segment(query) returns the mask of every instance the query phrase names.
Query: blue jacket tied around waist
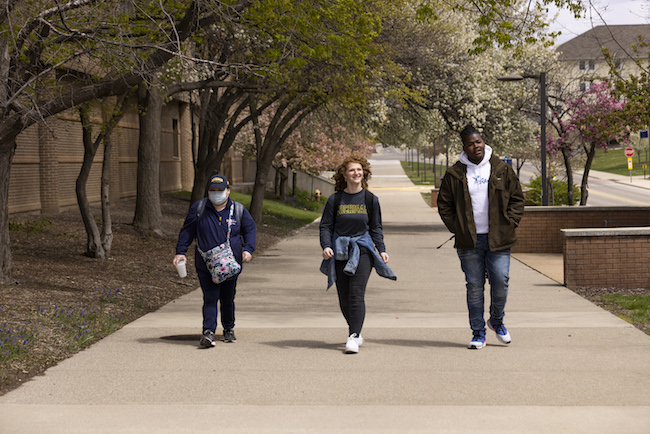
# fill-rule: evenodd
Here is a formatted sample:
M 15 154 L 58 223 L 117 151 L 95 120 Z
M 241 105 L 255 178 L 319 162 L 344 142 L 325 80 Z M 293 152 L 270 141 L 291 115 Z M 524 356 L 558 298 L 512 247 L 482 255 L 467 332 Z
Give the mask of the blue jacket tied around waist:
M 368 232 L 356 237 L 338 236 L 335 232 L 333 235 L 333 243 L 334 257 L 322 261 L 320 271 L 328 276 L 327 290 L 336 282 L 335 260 L 348 260 L 343 272 L 349 275 L 355 275 L 358 266 L 360 254 L 360 247 L 365 247 L 373 255 L 373 264 L 376 271 L 381 277 L 396 280 L 396 276 L 376 251 L 371 237 Z

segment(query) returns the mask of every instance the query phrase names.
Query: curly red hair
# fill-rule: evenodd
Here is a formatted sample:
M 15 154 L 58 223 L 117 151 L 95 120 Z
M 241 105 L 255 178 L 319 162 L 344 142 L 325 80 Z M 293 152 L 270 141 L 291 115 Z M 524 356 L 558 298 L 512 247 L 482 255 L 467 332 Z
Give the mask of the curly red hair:
M 368 186 L 368 182 L 372 175 L 370 168 L 370 163 L 362 156 L 356 153 L 349 155 L 336 170 L 336 172 L 333 176 L 335 183 L 335 191 L 340 191 L 345 189 L 347 185 L 344 175 L 347 169 L 349 164 L 354 163 L 361 164 L 363 171 L 362 187 L 367 190 Z

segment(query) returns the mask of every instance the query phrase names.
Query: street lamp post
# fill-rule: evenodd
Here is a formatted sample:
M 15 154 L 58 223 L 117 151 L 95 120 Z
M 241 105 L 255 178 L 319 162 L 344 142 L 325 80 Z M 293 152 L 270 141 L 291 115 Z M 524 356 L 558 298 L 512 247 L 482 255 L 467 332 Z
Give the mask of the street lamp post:
M 541 206 L 548 206 L 549 202 L 546 167 L 546 83 L 545 72 L 542 72 L 538 75 L 509 75 L 498 77 L 498 80 L 503 81 L 520 81 L 526 78 L 533 78 L 539 80 L 540 86 L 540 133 L 541 155 Z

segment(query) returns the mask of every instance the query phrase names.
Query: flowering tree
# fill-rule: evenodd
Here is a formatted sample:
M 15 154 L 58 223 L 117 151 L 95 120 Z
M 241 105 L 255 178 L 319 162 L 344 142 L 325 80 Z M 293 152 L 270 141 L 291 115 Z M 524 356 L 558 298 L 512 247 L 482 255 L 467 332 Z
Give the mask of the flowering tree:
M 328 170 L 334 170 L 351 152 L 355 151 L 360 154 L 369 157 L 371 153 L 372 143 L 349 128 L 342 125 L 331 127 L 325 124 L 319 123 L 317 119 L 311 119 L 295 131 L 293 135 L 289 137 L 274 161 L 274 166 L 280 175 L 279 191 L 283 196 L 285 192 L 284 183 L 288 178 L 288 171 L 302 171 L 315 175 Z
M 336 168 L 350 153 L 355 152 L 369 158 L 373 144 L 361 134 L 348 127 L 338 125 L 331 127 L 325 124 L 319 123 L 317 119 L 311 119 L 303 125 L 289 138 L 276 158 L 275 163 L 276 167 L 285 165 L 293 169 L 312 174 L 316 174 Z
M 623 75 L 621 65 L 617 65 L 609 52 L 605 49 L 603 50 L 610 67 L 610 74 L 609 81 L 612 86 L 614 94 L 626 100 L 625 111 L 629 117 L 637 117 L 645 128 L 650 124 L 650 108 L 647 102 L 650 97 L 650 41 L 645 41 L 639 36 L 639 43 L 633 46 L 633 52 L 628 54 L 634 65 L 633 69 L 628 67 L 628 71 L 636 69 L 634 73 Z
M 312 114 L 300 124 L 286 140 L 273 160 L 273 165 L 278 175 L 276 179 L 276 188 L 281 194 L 285 193 L 284 183 L 288 178 L 288 170 L 301 171 L 311 174 L 317 175 L 324 171 L 332 170 L 342 162 L 351 152 L 355 152 L 366 157 L 370 156 L 373 144 L 360 130 L 349 123 L 332 122 L 329 116 L 317 112 Z M 236 140 L 236 148 L 249 157 L 257 158 L 253 128 L 250 124 L 238 136 Z M 266 111 L 258 119 L 258 128 L 264 132 L 271 120 L 271 112 Z
M 404 144 L 411 148 L 434 147 L 439 153 L 442 145 L 453 153 L 460 153 L 461 145 L 457 132 L 470 123 L 479 129 L 496 154 L 516 158 L 522 162 L 530 155 L 539 155 L 531 151 L 535 148 L 534 133 L 538 128 L 538 109 L 537 90 L 526 83 L 513 84 L 499 81 L 498 77 L 514 73 L 550 71 L 557 56 L 554 49 L 543 42 L 528 41 L 521 45 L 494 44 L 477 51 L 475 43 L 480 36 L 476 15 L 440 4 L 436 9 L 435 19 L 423 19 L 419 13 L 406 8 L 395 15 L 383 27 L 382 40 L 394 55 L 395 70 L 381 78 L 385 104 L 371 106 L 378 121 L 376 128 L 381 142 L 396 145 Z M 507 15 L 510 21 L 527 30 L 539 30 L 542 25 L 537 19 L 531 20 L 532 15 L 519 13 L 520 2 L 514 2 Z
M 589 90 L 582 95 L 567 103 L 568 118 L 562 124 L 562 128 L 558 137 L 549 137 L 548 144 L 548 152 L 561 152 L 565 161 L 565 165 L 570 165 L 569 160 L 576 152 L 583 151 L 586 157 L 581 186 L 581 196 L 580 205 L 586 205 L 588 196 L 587 185 L 589 173 L 596 149 L 601 148 L 607 150 L 611 142 L 628 143 L 630 133 L 638 124 L 638 117 L 630 116 L 623 110 L 626 103 L 613 95 L 610 86 L 606 81 L 591 86 Z M 572 189 L 572 182 L 569 178 L 569 189 Z

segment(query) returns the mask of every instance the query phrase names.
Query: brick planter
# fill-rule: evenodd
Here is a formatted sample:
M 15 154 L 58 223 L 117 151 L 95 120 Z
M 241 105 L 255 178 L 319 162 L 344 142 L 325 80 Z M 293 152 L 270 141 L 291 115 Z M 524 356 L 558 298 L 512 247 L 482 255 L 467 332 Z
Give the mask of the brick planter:
M 565 229 L 561 230 L 563 238 L 564 284 L 569 288 L 594 287 L 637 288 L 650 286 L 650 228 L 646 228 L 580 229 Z

